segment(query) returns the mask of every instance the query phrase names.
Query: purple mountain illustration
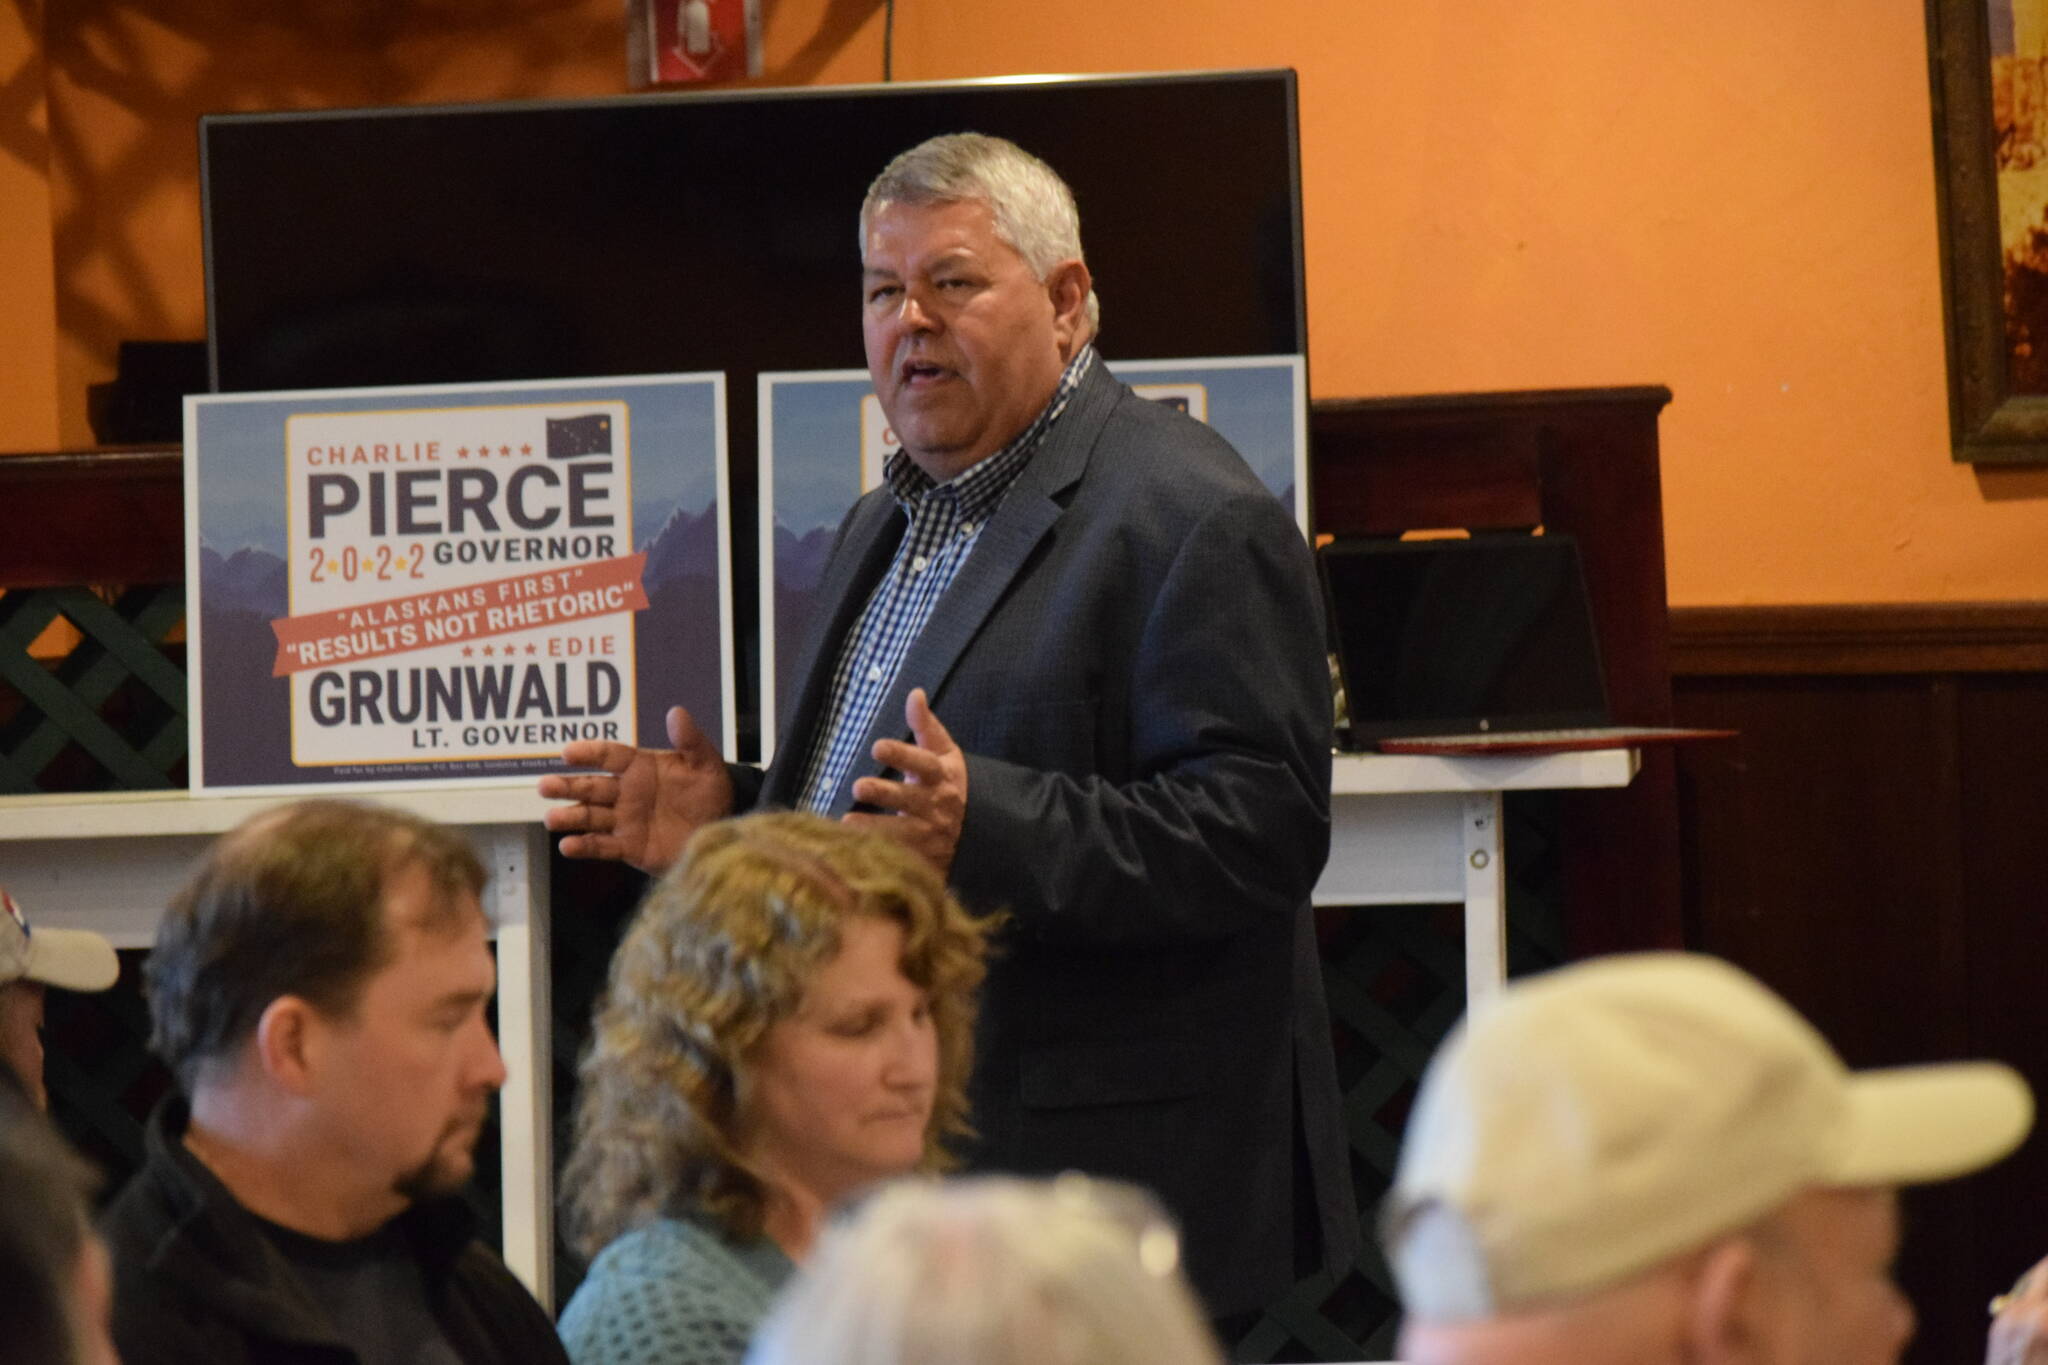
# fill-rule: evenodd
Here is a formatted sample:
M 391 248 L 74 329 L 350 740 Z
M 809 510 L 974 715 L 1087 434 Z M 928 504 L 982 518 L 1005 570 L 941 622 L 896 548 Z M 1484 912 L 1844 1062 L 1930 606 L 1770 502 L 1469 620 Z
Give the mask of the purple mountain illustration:
M 212 610 L 243 610 L 268 620 L 284 616 L 289 608 L 285 561 L 265 549 L 245 547 L 223 557 L 211 547 L 202 545 L 200 553 L 201 587 Z
M 694 514 L 679 511 L 671 514 L 660 530 L 641 546 L 648 556 L 643 581 L 649 592 L 691 576 L 715 578 L 718 559 L 718 535 L 715 509 L 708 509 Z
M 774 529 L 774 561 L 777 585 L 780 590 L 804 592 L 814 588 L 819 581 L 837 530 L 836 526 L 817 527 L 799 537 L 778 523 Z

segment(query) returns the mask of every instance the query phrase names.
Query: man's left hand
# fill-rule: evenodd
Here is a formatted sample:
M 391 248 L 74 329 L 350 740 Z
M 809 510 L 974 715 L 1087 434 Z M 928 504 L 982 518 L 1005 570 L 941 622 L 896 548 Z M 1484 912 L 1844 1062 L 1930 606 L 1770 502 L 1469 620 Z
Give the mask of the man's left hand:
M 2033 1267 L 1996 1306 L 1996 1314 L 1990 1330 L 1986 1357 L 1987 1365 L 2041 1365 L 2048 1360 L 2048 1258 Z
M 967 803 L 967 759 L 931 708 L 924 689 L 912 690 L 904 712 L 915 742 L 880 740 L 872 749 L 874 760 L 902 774 L 901 780 L 865 776 L 854 783 L 854 799 L 883 813 L 848 812 L 845 822 L 884 833 L 926 857 L 943 877 L 948 874 L 961 835 Z

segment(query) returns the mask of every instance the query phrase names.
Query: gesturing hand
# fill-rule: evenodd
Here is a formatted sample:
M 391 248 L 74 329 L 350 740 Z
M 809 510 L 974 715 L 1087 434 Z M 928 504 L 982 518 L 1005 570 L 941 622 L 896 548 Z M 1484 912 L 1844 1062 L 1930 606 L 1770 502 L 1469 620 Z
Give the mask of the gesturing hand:
M 696 828 L 732 813 L 733 793 L 729 774 L 716 750 L 681 706 L 666 713 L 670 750 L 639 748 L 608 741 L 575 741 L 565 747 L 562 760 L 571 767 L 600 769 L 597 773 L 553 774 L 540 778 L 539 795 L 575 803 L 549 809 L 543 819 L 548 830 L 563 834 L 559 846 L 566 857 L 622 860 L 656 876 L 673 861 Z
M 848 812 L 844 821 L 890 835 L 927 858 L 943 878 L 948 873 L 960 839 L 967 803 L 967 759 L 930 706 L 924 689 L 911 691 L 904 712 L 915 742 L 880 740 L 871 751 L 876 761 L 903 774 L 900 781 L 866 776 L 855 781 L 852 793 L 856 800 L 886 813 Z
M 2048 1259 L 2036 1264 L 2004 1298 L 1990 1329 L 1986 1358 L 1987 1365 L 2048 1365 Z

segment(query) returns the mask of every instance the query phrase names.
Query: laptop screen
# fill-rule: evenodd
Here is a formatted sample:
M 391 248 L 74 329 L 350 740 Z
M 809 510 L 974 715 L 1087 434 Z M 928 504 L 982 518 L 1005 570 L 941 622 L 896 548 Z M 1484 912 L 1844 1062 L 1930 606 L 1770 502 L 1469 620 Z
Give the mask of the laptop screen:
M 1598 651 L 1576 545 L 1568 536 L 1514 536 L 1419 541 L 1341 540 L 1322 547 L 1319 556 L 1349 708 L 1353 746 L 1394 737 L 1604 725 L 1608 719 Z

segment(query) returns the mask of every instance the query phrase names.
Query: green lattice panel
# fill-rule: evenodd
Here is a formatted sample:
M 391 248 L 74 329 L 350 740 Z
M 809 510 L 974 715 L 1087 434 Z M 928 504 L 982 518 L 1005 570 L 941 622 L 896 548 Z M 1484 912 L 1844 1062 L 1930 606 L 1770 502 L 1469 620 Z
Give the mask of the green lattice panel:
M 1377 907 L 1320 912 L 1323 965 L 1365 1250 L 1356 1265 L 1335 1276 L 1321 1273 L 1301 1281 L 1232 1347 L 1232 1359 L 1243 1362 L 1392 1360 L 1399 1315 L 1397 1296 L 1374 1237 L 1374 1217 L 1394 1172 L 1402 1130 L 1426 1061 L 1464 1010 L 1462 921 L 1457 907 Z M 1555 801 L 1536 794 L 1510 794 L 1505 810 L 1510 968 L 1517 975 L 1562 961 Z
M 183 786 L 188 739 L 182 647 L 166 644 L 184 619 L 183 587 L 175 585 L 123 590 L 110 602 L 86 587 L 0 593 L 0 791 L 17 793 Z M 29 656 L 30 645 L 59 617 L 68 622 L 83 636 L 77 647 L 55 665 Z

